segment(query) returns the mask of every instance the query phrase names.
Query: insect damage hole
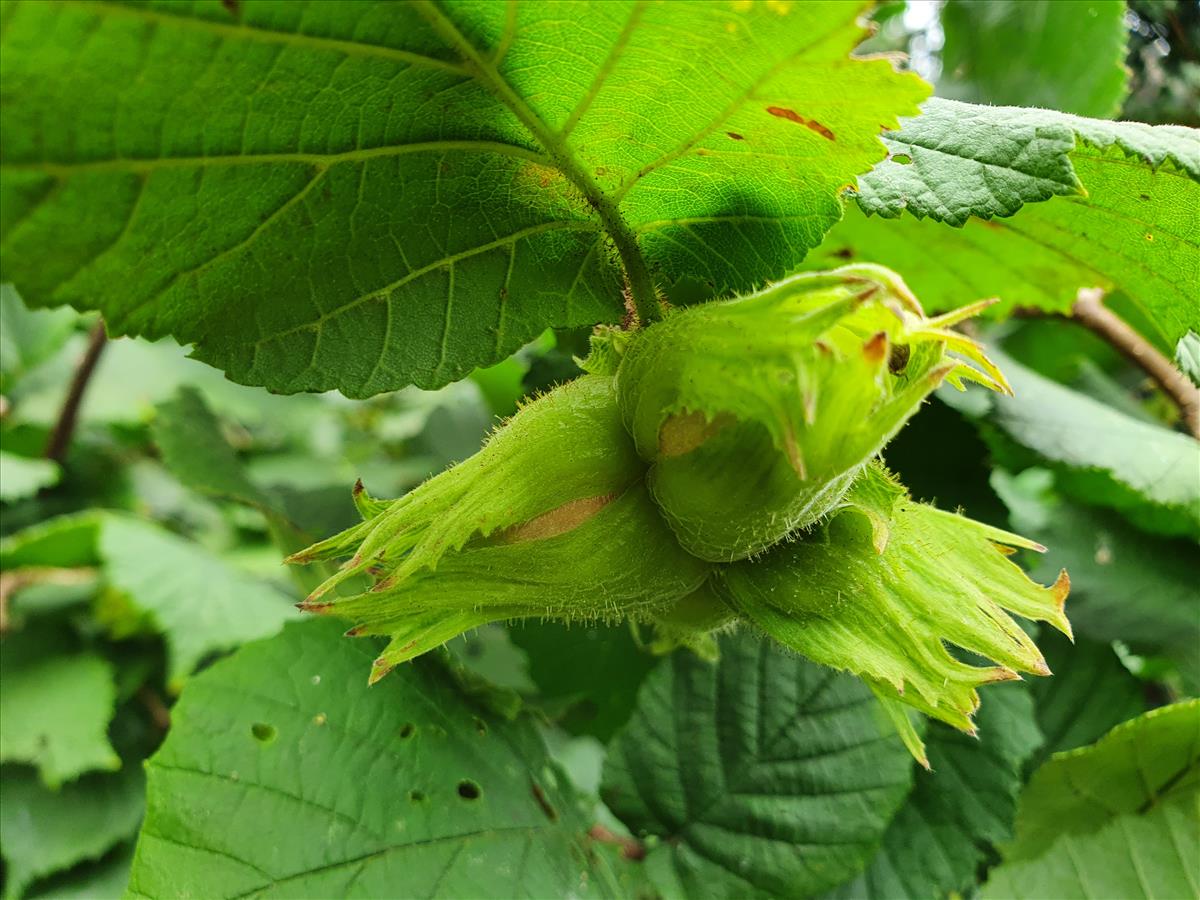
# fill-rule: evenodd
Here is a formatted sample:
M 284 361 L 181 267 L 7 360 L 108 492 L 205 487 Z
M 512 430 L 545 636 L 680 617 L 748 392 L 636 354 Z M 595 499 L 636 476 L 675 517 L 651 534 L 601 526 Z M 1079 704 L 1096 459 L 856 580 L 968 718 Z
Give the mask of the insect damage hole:
M 412 737 L 416 730 L 416 726 L 412 722 L 406 723 L 399 729 L 399 738 L 406 740 Z
M 462 779 L 457 786 L 457 792 L 460 797 L 465 800 L 472 801 L 479 799 L 482 795 L 482 791 L 479 785 L 471 779 Z
M 277 728 L 267 723 L 257 722 L 252 724 L 251 731 L 253 738 L 263 744 L 267 744 L 273 741 L 277 735 Z

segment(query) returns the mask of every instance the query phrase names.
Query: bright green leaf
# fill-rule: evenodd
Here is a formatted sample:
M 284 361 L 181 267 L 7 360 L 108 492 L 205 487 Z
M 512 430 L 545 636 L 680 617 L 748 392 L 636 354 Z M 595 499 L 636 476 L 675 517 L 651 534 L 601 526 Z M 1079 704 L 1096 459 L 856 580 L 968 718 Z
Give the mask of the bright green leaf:
M 73 332 L 79 319 L 78 315 L 69 310 L 28 310 L 11 284 L 1 284 L 0 289 L 0 392 L 8 394 L 25 374 L 51 357 L 60 349 Z
M 99 546 L 107 582 L 126 595 L 137 609 L 149 615 L 165 636 L 168 648 L 168 683 L 176 688 L 207 656 L 277 632 L 285 621 L 298 617 L 290 598 L 273 585 L 234 569 L 204 549 L 151 524 L 125 517 L 106 517 L 101 530 Z
M 993 688 L 978 714 L 979 738 L 971 738 L 941 723 L 931 722 L 925 739 L 931 772 L 917 771 L 912 793 L 891 822 L 879 851 L 859 878 L 827 894 L 828 900 L 858 898 L 940 897 L 966 890 L 974 881 L 977 868 L 985 858 L 987 845 L 1010 839 L 1022 782 L 1022 766 L 1042 741 L 1027 690 L 1020 686 Z
M 1032 859 L 1044 854 L 1054 839 L 1061 834 L 1084 834 L 1093 832 L 1123 814 L 1141 814 L 1172 797 L 1195 793 L 1200 785 L 1200 701 L 1193 700 L 1154 710 L 1113 729 L 1095 744 L 1054 755 L 1034 773 L 1022 795 L 1014 842 L 1003 850 L 1006 861 Z
M 1022 306 L 1065 313 L 1081 287 L 1123 289 L 1153 328 L 1152 338 L 1171 346 L 1190 329 L 1200 332 L 1200 310 L 1192 290 L 1200 278 L 1200 176 L 1200 132 L 1180 127 L 1105 122 L 1041 110 L 974 106 L 947 101 L 929 101 L 923 114 L 886 138 L 892 156 L 859 181 L 859 212 L 852 209 L 805 264 L 805 268 L 826 268 L 852 260 L 876 262 L 896 268 L 929 310 L 945 310 L 975 299 L 998 296 L 1003 312 Z
M 435 664 L 416 663 L 366 691 L 362 675 L 374 654 L 366 643 L 346 641 L 332 623 L 317 621 L 287 627 L 277 638 L 250 645 L 191 681 L 173 712 L 174 725 L 164 745 L 149 763 L 148 808 L 129 887 L 133 896 L 409 896 L 596 896 L 612 890 L 604 864 L 591 855 L 584 836 L 588 823 L 580 817 L 569 785 L 547 761 L 544 746 L 529 722 L 509 723 L 486 716 L 449 688 Z
M 54 788 L 87 772 L 99 769 L 115 770 L 121 764 L 106 735 L 113 712 L 116 693 L 112 664 L 96 654 L 62 649 L 68 638 L 52 633 L 28 629 L 5 636 L 0 664 L 0 762 L 24 762 L 36 765 L 44 784 Z
M 1107 118 L 1116 115 L 1125 96 L 1129 74 L 1124 62 L 1128 29 L 1125 0 L 1087 0 L 1072 2 L 1057 0 L 951 0 L 939 11 L 944 37 L 941 76 L 937 84 L 937 96 L 980 103 L 1040 107 L 1088 116 Z
M 808 896 L 843 881 L 866 864 L 911 784 L 911 759 L 868 689 L 856 679 L 810 663 L 750 634 L 720 639 L 721 659 L 715 665 L 678 651 L 643 683 L 635 715 L 610 748 L 602 794 L 609 807 L 636 833 L 658 836 L 659 842 L 646 858 L 647 873 L 664 896 L 717 897 L 760 895 Z
M 56 791 L 49 791 L 27 770 L 6 766 L 0 773 L 0 825 L 3 831 L 2 847 L 6 866 L 5 898 L 20 897 L 32 882 L 71 867 L 83 861 L 97 859 L 119 843 L 134 836 L 142 818 L 144 795 L 144 777 L 140 765 L 129 763 L 116 775 L 89 775 Z
M 30 458 L 0 449 L 0 500 L 10 502 L 34 496 L 41 489 L 56 484 L 61 476 L 61 470 L 57 463 L 50 460 Z
M 859 3 L 741 4 L 545 3 L 273 3 L 245 0 L 229 5 L 22 4 L 6 13 L 1 56 L 6 90 L 0 178 L 5 205 L 0 231 L 5 270 L 34 304 L 100 308 L 114 332 L 174 336 L 235 379 L 287 392 L 333 388 L 361 397 L 409 383 L 438 386 L 506 356 L 547 327 L 621 320 L 623 280 L 643 307 L 653 307 L 655 279 L 667 286 L 683 276 L 709 281 L 716 291 L 751 288 L 795 265 L 841 215 L 840 190 L 884 155 L 878 131 L 915 112 L 928 87 L 884 61 L 848 58 L 862 36 Z

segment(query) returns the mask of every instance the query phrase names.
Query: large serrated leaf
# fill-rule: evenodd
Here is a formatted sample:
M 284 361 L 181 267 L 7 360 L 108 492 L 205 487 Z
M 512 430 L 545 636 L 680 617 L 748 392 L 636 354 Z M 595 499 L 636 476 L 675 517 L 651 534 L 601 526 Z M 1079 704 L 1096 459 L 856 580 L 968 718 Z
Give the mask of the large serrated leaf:
M 248 0 L 234 4 L 15 3 L 6 13 L 2 47 L 5 99 L 0 161 L 4 206 L 0 235 L 5 271 L 33 304 L 99 308 L 116 332 L 175 336 L 235 379 L 287 392 L 333 388 L 361 397 L 410 383 L 438 386 L 510 353 L 545 328 L 621 320 L 626 281 L 638 306 L 653 309 L 656 288 L 687 275 L 723 291 L 752 287 L 796 264 L 841 215 L 840 190 L 884 155 L 877 134 L 915 112 L 928 87 L 882 60 L 853 60 L 847 54 L 862 37 L 859 3 L 766 4 L 684 3 L 271 2 Z
M 371 648 L 348 641 L 327 621 L 290 625 L 278 638 L 250 645 L 191 681 L 173 712 L 174 725 L 163 747 L 148 763 L 148 809 L 131 876 L 130 891 L 133 896 L 452 896 L 602 896 L 615 890 L 604 865 L 586 844 L 586 828 L 569 787 L 547 760 L 544 746 L 529 722 L 508 723 L 485 715 L 447 685 L 446 675 L 430 663 L 415 665 L 365 691 L 361 677 L 372 656 Z
M 647 873 L 666 897 L 807 896 L 847 879 L 867 862 L 911 782 L 911 760 L 869 690 L 856 679 L 816 665 L 749 634 L 720 638 L 721 661 L 714 665 L 679 651 L 643 683 L 635 716 L 610 748 L 601 796 L 634 833 L 657 836 L 661 842 L 646 856 Z
M 1068 312 L 1080 287 L 1120 288 L 1146 316 L 1153 338 L 1170 347 L 1190 329 L 1200 331 L 1200 305 L 1195 303 L 1194 286 L 1200 282 L 1200 187 L 1200 131 L 1181 127 L 1108 122 L 1041 110 L 983 106 L 936 100 L 926 103 L 923 115 L 886 137 L 892 156 L 859 181 L 858 204 L 804 265 L 819 269 L 854 259 L 883 263 L 901 272 L 922 302 L 931 309 L 948 309 L 977 298 L 999 296 L 999 312 L 1026 306 L 1056 312 Z

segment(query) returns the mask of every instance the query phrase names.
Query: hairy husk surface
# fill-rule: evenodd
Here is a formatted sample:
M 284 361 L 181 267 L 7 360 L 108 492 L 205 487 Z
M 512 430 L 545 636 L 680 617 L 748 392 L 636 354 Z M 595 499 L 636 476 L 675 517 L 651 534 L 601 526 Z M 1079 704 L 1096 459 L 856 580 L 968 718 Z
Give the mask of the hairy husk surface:
M 911 708 L 970 732 L 983 684 L 1049 671 L 1035 644 L 1008 614 L 1045 622 L 1070 634 L 1063 610 L 1067 576 L 1048 588 L 1033 583 L 1005 554 L 1014 548 L 1041 549 L 1021 538 L 915 501 L 874 459 L 938 383 L 972 380 L 1004 392 L 1008 384 L 975 343 L 948 328 L 987 304 L 928 319 L 897 275 L 877 267 L 860 266 L 792 278 L 752 296 L 681 310 L 638 332 L 598 331 L 582 377 L 532 400 L 496 431 L 478 453 L 394 501 L 376 500 L 356 484 L 354 497 L 364 522 L 292 556 L 291 562 L 347 559 L 301 606 L 308 611 L 348 618 L 353 636 L 382 635 L 391 638 L 369 676 L 373 682 L 396 666 L 482 624 L 529 617 L 650 623 L 655 653 L 682 646 L 710 659 L 717 653 L 713 632 L 744 622 L 817 662 L 856 673 L 874 688 L 914 755 L 922 759 L 921 742 L 903 709 Z M 966 660 L 964 652 L 992 661 L 980 666 Z

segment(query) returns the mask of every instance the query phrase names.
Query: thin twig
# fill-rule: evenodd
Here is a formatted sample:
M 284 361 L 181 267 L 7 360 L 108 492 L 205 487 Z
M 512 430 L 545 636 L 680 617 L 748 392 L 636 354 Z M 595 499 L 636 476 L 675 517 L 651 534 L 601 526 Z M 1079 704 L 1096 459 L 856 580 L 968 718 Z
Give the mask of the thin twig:
M 49 439 L 44 454 L 45 458 L 61 463 L 65 459 L 77 422 L 79 410 L 84 394 L 107 341 L 107 337 L 103 320 L 99 320 L 91 332 L 86 351 L 77 368 L 61 409 L 58 419 Z
M 168 731 L 171 724 L 171 714 L 169 708 L 158 693 L 147 684 L 143 684 L 136 692 L 136 696 L 146 710 L 152 723 L 162 732 Z
M 1102 303 L 1103 292 L 1098 289 L 1080 289 L 1072 309 L 1072 319 L 1098 335 L 1154 380 L 1179 409 L 1182 422 L 1193 437 L 1200 439 L 1200 390 L 1172 364 L 1169 359 Z

